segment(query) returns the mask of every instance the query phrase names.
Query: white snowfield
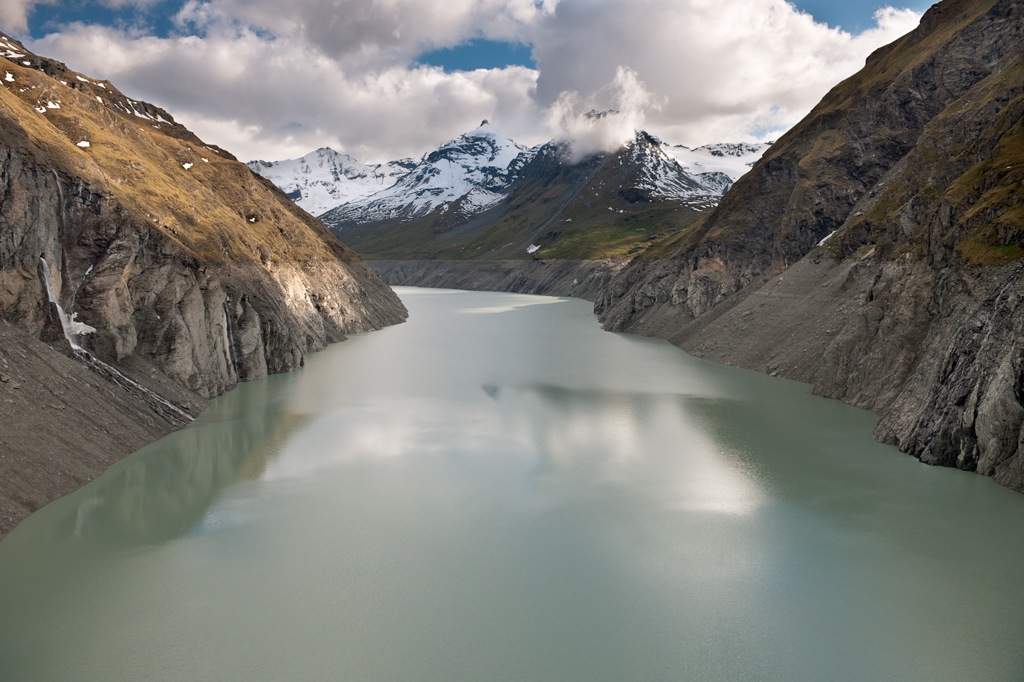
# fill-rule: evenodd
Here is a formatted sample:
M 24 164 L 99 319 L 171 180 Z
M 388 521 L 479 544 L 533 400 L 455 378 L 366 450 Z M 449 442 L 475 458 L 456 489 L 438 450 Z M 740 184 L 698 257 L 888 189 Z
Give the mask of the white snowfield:
M 720 143 L 701 146 L 692 149 L 679 145 L 664 148 L 665 152 L 676 158 L 685 169 L 694 174 L 719 172 L 729 176 L 733 182 L 749 170 L 771 144 L 771 142 L 759 143 Z

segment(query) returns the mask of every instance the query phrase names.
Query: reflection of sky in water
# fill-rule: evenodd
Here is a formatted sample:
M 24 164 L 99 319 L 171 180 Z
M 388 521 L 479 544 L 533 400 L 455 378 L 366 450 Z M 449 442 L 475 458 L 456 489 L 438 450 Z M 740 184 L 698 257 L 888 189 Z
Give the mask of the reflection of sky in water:
M 687 419 L 684 397 L 668 394 L 634 394 L 566 389 L 548 385 L 505 387 L 486 385 L 479 393 L 467 395 L 464 400 L 442 400 L 400 395 L 378 405 L 352 405 L 320 416 L 290 442 L 283 456 L 268 465 L 264 480 L 305 478 L 358 459 L 420 457 L 455 452 L 481 457 L 510 457 L 519 460 L 534 492 L 560 498 L 597 485 L 616 485 L 679 509 L 744 514 L 757 506 L 757 485 L 721 456 L 713 442 Z
M 418 313 L 417 306 L 431 301 L 431 295 L 415 290 L 402 290 L 412 296 L 412 319 L 420 342 L 412 347 L 401 341 L 402 327 L 349 340 L 347 352 L 313 359 L 291 393 L 290 409 L 316 412 L 316 417 L 267 468 L 264 480 L 302 479 L 354 461 L 378 458 L 412 458 L 459 452 L 462 456 L 513 458 L 533 496 L 590 495 L 595 487 L 611 485 L 679 510 L 746 514 L 757 506 L 757 484 L 732 464 L 687 412 L 686 392 L 715 394 L 698 374 L 672 364 L 673 349 L 597 332 L 595 318 L 575 301 L 512 295 L 491 296 L 488 305 L 478 305 L 473 295 L 461 295 L 467 303 Z M 452 292 L 443 292 L 436 299 L 451 301 Z M 625 345 L 633 356 L 623 363 Z M 338 381 L 323 381 L 324 376 L 339 377 Z M 553 325 L 552 311 L 560 320 Z
M 693 360 L 663 342 L 601 332 L 588 303 L 510 295 L 404 289 L 412 316 L 407 324 L 363 335 L 307 359 L 305 370 L 240 387 L 216 401 L 196 424 L 127 459 L 93 484 L 34 515 L 0 545 L 0 679 L 138 680 L 223 679 L 464 679 L 711 680 L 1024 679 L 1017 635 L 1024 626 L 1022 508 L 1019 496 L 977 476 L 925 467 L 870 440 L 872 415 L 807 395 L 807 387 Z

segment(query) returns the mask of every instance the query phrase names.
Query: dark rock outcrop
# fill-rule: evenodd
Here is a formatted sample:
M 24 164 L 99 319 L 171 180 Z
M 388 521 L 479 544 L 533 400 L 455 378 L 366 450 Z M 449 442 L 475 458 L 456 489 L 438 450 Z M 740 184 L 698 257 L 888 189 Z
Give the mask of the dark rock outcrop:
M 591 301 L 596 300 L 625 263 L 621 260 L 549 260 L 545 261 L 513 260 L 486 261 L 482 260 L 385 260 L 368 262 L 391 286 L 414 286 L 434 288 L 466 289 L 582 298 Z
M 873 54 L 862 71 L 836 87 L 738 182 L 713 213 L 679 237 L 640 256 L 622 271 L 596 306 L 607 328 L 663 336 L 696 354 L 811 382 L 819 393 L 875 410 L 882 416 L 875 435 L 928 462 L 975 470 L 1024 491 L 1022 415 L 1024 411 L 1021 339 L 1024 232 L 1024 6 L 1016 0 L 945 0 L 927 12 L 917 30 Z

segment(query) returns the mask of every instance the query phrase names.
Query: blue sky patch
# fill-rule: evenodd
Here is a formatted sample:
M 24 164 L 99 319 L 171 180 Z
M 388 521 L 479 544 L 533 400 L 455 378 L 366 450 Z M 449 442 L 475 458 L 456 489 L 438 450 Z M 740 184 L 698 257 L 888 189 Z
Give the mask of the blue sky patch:
M 431 51 L 420 56 L 417 61 L 421 64 L 440 67 L 449 72 L 497 68 L 514 65 L 536 68 L 536 64 L 532 57 L 531 48 L 523 44 L 479 39 L 459 46 Z
M 930 0 L 892 0 L 888 2 L 876 0 L 790 0 L 797 8 L 812 15 L 818 22 L 822 22 L 834 27 L 838 27 L 850 33 L 857 34 L 875 26 L 873 15 L 879 9 L 890 6 L 908 9 L 923 13 L 934 3 Z
M 165 38 L 174 31 L 173 17 L 177 14 L 183 4 L 181 0 L 160 0 L 143 9 L 127 6 L 115 9 L 106 7 L 87 0 L 62 0 L 55 4 L 38 4 L 33 7 L 28 18 L 29 34 L 37 38 L 61 30 L 62 26 L 73 22 L 114 27 L 120 29 L 136 29 L 146 34 Z

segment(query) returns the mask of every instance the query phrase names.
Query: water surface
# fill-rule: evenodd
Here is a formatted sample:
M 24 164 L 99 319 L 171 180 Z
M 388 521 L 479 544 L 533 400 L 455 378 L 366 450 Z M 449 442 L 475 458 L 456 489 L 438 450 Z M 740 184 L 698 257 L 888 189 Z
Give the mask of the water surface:
M 214 402 L 195 424 L 129 457 L 92 484 L 31 516 L 0 544 L 0 680 L 929 680 L 1024 680 L 1024 532 L 1024 498 L 973 474 L 928 467 L 870 439 L 873 415 L 810 394 L 804 385 L 699 361 L 660 341 L 602 332 L 585 302 L 518 295 L 401 289 L 411 314 L 409 323 L 352 339 L 307 359 L 304 371 L 242 386 Z

